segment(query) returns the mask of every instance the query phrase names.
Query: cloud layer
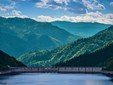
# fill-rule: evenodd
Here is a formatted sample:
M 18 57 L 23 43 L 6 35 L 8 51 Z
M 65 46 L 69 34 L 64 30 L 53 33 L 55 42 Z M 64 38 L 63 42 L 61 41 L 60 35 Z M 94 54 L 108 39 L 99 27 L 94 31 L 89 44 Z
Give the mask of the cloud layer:
M 98 0 L 82 0 L 83 5 L 86 7 L 88 8 L 86 9 L 90 9 L 93 10 L 95 9 L 100 10 L 98 9 L 103 10 L 105 9 L 105 6 L 104 5 L 99 3 Z
M 110 2 L 110 6 L 113 6 L 113 2 Z
M 57 9 L 61 9 L 75 13 L 86 13 L 85 9 L 86 11 L 86 9 L 91 10 L 102 10 L 106 9 L 104 5 L 98 2 L 98 0 L 40 0 L 36 3 L 36 7 L 39 8 L 46 8 Z
M 54 17 L 46 16 L 40 15 L 42 16 L 38 16 L 36 20 L 39 21 L 46 22 L 59 21 L 65 21 L 78 22 L 95 22 L 107 24 L 113 24 L 113 14 L 101 14 L 103 13 L 96 11 L 98 12 L 90 12 L 86 14 L 82 14 L 78 16 L 74 16 L 72 17 L 68 16 Z
M 8 0 L 6 1 L 10 4 L 7 5 L 0 3 L 0 11 L 7 11 L 11 9 L 15 9 L 14 8 L 16 4 L 15 2 L 11 0 Z
M 48 22 L 60 20 L 60 21 L 64 21 L 81 22 L 96 22 L 108 24 L 113 24 L 113 10 L 112 12 L 113 6 L 113 1 L 111 0 L 104 0 L 106 1 L 100 0 L 0 0 L 0 14 L 1 16 L 10 17 L 23 17 L 21 18 L 27 17 L 34 18 L 39 21 Z M 56 17 L 51 17 L 54 16 Z M 29 10 L 30 8 L 30 12 Z M 29 16 L 26 16 L 27 15 Z
M 23 13 L 19 10 L 14 9 L 16 8 L 16 4 L 17 4 L 16 0 L 5 0 L 7 4 L 5 4 L 2 2 L 0 2 L 0 12 L 4 13 L 3 17 L 20 17 L 23 18 L 28 16 L 23 15 Z M 25 0 L 20 0 L 23 1 Z

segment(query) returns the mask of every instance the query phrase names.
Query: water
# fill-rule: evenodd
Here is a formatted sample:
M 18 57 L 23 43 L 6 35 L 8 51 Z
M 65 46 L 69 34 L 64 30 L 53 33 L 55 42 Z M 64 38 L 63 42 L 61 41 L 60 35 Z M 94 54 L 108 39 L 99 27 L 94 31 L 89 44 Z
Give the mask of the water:
M 47 73 L 25 73 L 23 74 L 18 75 L 6 76 L 0 76 L 0 85 L 113 85 L 113 82 L 109 80 L 112 79 L 108 77 L 100 74 L 63 74 Z

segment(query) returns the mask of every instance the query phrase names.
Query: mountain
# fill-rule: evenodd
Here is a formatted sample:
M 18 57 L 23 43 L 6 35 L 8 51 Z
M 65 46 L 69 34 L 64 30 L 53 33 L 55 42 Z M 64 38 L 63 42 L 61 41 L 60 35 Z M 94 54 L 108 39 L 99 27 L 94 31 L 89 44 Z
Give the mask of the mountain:
M 44 51 L 39 53 L 39 51 L 31 52 L 23 55 L 18 58 L 18 60 L 22 62 L 28 66 L 53 66 L 57 63 L 64 62 L 73 58 L 75 58 L 86 53 L 91 53 L 96 51 L 97 50 L 101 49 L 111 42 L 113 41 L 113 26 L 110 26 L 110 27 L 104 30 L 99 32 L 93 36 L 88 38 L 80 39 L 74 42 L 64 46 L 58 48 L 50 51 L 46 51 L 46 52 Z M 38 59 L 42 57 L 46 58 L 44 60 L 42 59 Z M 26 61 L 30 60 L 29 61 L 29 62 Z
M 29 45 L 28 44 L 28 43 L 16 36 L 6 33 L 4 33 L 0 31 L 1 36 L 0 37 L 0 50 L 2 50 L 10 54 L 11 55 L 17 56 L 17 55 L 28 52 L 30 49 L 31 48 L 27 48 L 31 46 Z
M 36 47 L 39 48 L 40 48 L 45 50 L 49 48 L 48 47 L 52 49 L 53 48 L 57 46 L 59 46 L 63 43 L 62 42 L 51 37 L 46 35 L 43 35 L 39 37 L 35 43 L 35 39 L 34 41 L 31 41 L 36 44 Z M 38 40 L 38 44 L 37 42 Z
M 110 26 L 110 25 L 98 23 L 94 22 L 95 23 L 87 22 L 76 22 L 78 23 L 73 22 L 59 21 L 54 21 L 56 22 L 52 22 L 52 25 L 59 27 L 75 35 L 77 35 L 83 37 L 88 37 L 92 36 L 98 32 L 103 30 Z
M 27 18 L 6 18 L 0 17 L 0 42 L 1 40 L 0 45 L 0 49 L 9 54 L 14 56 L 18 56 L 24 53 L 35 50 L 40 50 L 51 49 L 61 46 L 70 42 L 72 42 L 76 40 L 81 37 L 75 36 L 72 34 L 64 30 L 59 28 L 56 26 L 54 26 L 50 23 L 42 22 L 38 22 L 34 20 Z
M 18 61 L 13 57 L 12 57 L 9 55 L 0 50 L 0 70 L 8 69 L 8 66 L 15 67 L 24 67 L 26 66 L 22 63 Z
M 113 71 L 113 57 L 109 58 L 107 61 L 106 60 L 104 65 L 107 67 L 104 69 L 111 70 Z
M 113 40 L 112 43 L 109 44 L 104 47 L 103 48 L 92 53 L 86 53 L 77 57 L 74 58 L 68 61 L 61 63 L 60 63 L 55 66 L 58 66 L 63 67 L 61 66 L 66 67 L 95 67 L 100 66 L 105 68 L 106 67 L 111 69 L 112 68 L 113 70 L 113 51 L 112 53 L 113 49 Z

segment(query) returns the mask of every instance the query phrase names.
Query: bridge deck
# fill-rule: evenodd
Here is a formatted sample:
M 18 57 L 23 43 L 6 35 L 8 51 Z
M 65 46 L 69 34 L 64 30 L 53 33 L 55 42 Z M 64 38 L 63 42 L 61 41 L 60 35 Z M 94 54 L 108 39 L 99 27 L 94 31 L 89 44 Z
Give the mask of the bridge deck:
M 52 68 L 37 68 L 33 67 L 35 68 L 27 67 L 16 67 L 18 68 L 15 67 L 11 67 L 9 71 L 4 72 L 0 72 L 0 74 L 11 73 L 11 72 L 14 73 L 20 73 L 33 72 L 38 72 L 36 73 L 41 72 L 54 73 L 99 73 L 108 74 L 112 74 L 113 76 L 113 71 L 104 71 L 103 72 L 102 67 L 66 67 Z

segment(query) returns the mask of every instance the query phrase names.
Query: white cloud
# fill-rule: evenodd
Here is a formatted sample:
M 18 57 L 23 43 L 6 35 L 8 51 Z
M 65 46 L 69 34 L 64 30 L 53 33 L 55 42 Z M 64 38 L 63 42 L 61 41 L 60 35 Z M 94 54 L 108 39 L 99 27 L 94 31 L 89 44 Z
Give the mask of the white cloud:
M 93 1 L 89 0 L 82 0 L 83 5 L 86 7 L 88 8 L 86 9 L 92 9 L 90 10 L 99 9 L 103 9 L 101 10 L 105 9 L 104 5 L 100 4 L 97 0 L 91 0 Z
M 47 4 L 49 1 L 50 0 L 41 0 L 41 2 L 37 2 L 36 5 L 36 7 L 41 8 L 46 8 L 50 6 Z
M 22 12 L 18 10 L 12 10 L 11 12 L 7 13 L 6 17 L 17 17 L 24 18 L 28 18 L 28 16 L 22 14 Z M 4 15 L 4 17 L 5 17 L 5 16 Z
M 78 2 L 78 0 L 40 0 L 40 1 L 36 3 L 36 7 L 41 8 L 48 8 L 59 9 L 63 8 L 61 9 L 65 9 L 68 4 L 69 6 L 69 3 L 73 1 L 74 2 Z
M 55 21 L 53 20 L 57 18 L 53 17 L 41 15 L 42 16 L 38 16 L 36 20 L 43 22 L 49 22 L 53 21 Z
M 17 10 L 13 10 L 12 13 L 12 15 L 17 16 L 21 16 L 22 14 L 22 12 Z
M 56 6 L 58 6 L 58 4 L 64 4 L 64 5 L 68 5 L 69 2 L 72 0 L 41 0 L 41 1 L 36 3 L 36 6 L 40 8 L 46 8 L 47 7 L 55 6 L 55 4 L 51 2 L 54 2 L 57 3 L 57 5 Z M 72 1 L 73 1 L 73 0 Z
M 81 3 L 82 4 L 88 9 L 94 10 L 95 9 L 100 10 L 101 8 L 101 10 L 105 9 L 105 6 L 104 5 L 99 3 L 98 0 L 42 0 L 36 3 L 36 7 L 41 8 L 46 8 L 50 7 L 57 8 L 64 8 L 68 7 L 69 3 L 72 2 L 73 4 L 73 2 L 77 3 Z M 54 3 L 53 4 L 53 2 L 54 2 Z M 55 3 L 56 3 L 56 4 L 55 5 Z
M 46 8 L 57 9 L 61 9 L 66 10 L 67 8 L 66 7 L 71 0 L 40 0 L 42 1 L 38 2 L 35 4 L 37 8 Z
M 47 8 L 56 9 L 54 10 L 60 9 L 67 10 L 69 8 L 67 7 L 66 7 L 70 1 L 71 0 L 40 0 L 42 1 L 38 2 L 35 4 L 37 8 Z
M 8 5 L 0 4 L 0 11 L 6 11 L 10 9 L 13 9 L 15 7 L 12 5 Z
M 56 17 L 44 16 L 42 15 L 37 17 L 37 21 L 47 22 L 58 21 L 65 21 L 78 22 L 97 22 L 107 24 L 113 24 L 113 14 L 101 14 L 103 13 L 96 11 L 98 12 L 90 12 L 86 14 L 82 14 L 78 16 L 66 16 Z
M 16 2 L 13 0 L 6 0 L 8 1 L 6 2 L 10 4 L 2 4 L 0 2 L 0 12 L 1 12 L 3 17 L 19 17 L 24 18 L 28 16 L 24 15 L 23 14 L 21 11 L 17 10 L 15 10 Z
M 113 2 L 110 2 L 110 6 L 113 6 Z
M 68 2 L 69 4 L 70 0 L 54 0 L 55 2 L 59 4 L 63 4 L 68 5 Z
M 15 2 L 11 0 L 6 0 L 11 4 L 7 5 L 0 3 L 0 11 L 6 11 L 11 9 L 15 9 L 14 8 L 16 4 Z

